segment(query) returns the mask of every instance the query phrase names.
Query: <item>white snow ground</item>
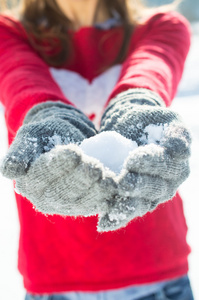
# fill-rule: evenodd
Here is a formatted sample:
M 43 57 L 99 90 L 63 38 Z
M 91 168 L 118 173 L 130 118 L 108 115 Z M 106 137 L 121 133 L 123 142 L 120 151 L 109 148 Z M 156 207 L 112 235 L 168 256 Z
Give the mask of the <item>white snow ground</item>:
M 193 139 L 191 165 L 191 174 L 188 180 L 181 186 L 180 190 L 183 197 L 186 217 L 189 230 L 188 237 L 188 241 L 192 248 L 192 252 L 189 258 L 190 266 L 190 270 L 189 275 L 192 283 L 192 287 L 194 292 L 195 300 L 199 300 L 199 289 L 198 285 L 199 275 L 199 240 L 198 236 L 199 220 L 199 132 L 199 49 L 199 22 L 192 25 L 194 33 L 191 50 L 187 61 L 183 79 L 180 85 L 178 94 L 173 104 L 173 109 L 177 110 L 183 117 L 186 123 L 192 131 Z M 22 279 L 17 270 L 17 253 L 19 229 L 15 200 L 12 190 L 12 183 L 0 175 L 0 298 L 3 300 L 23 300 L 25 293 L 23 288 Z M 0 111 L 0 158 L 5 154 L 7 146 L 6 137 L 6 131 L 1 108 Z

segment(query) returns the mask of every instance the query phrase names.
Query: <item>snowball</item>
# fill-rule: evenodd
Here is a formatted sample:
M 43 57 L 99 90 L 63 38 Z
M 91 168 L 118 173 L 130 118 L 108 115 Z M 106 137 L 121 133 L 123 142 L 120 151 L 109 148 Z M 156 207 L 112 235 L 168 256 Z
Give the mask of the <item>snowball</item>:
M 80 145 L 80 147 L 83 151 L 86 154 L 97 159 L 104 164 L 104 166 L 115 172 L 118 175 L 122 169 L 123 164 L 128 155 L 130 151 L 132 151 L 138 147 L 137 143 L 128 139 L 124 137 L 118 133 L 113 131 L 105 131 L 107 132 L 102 132 L 90 138 L 84 140 Z

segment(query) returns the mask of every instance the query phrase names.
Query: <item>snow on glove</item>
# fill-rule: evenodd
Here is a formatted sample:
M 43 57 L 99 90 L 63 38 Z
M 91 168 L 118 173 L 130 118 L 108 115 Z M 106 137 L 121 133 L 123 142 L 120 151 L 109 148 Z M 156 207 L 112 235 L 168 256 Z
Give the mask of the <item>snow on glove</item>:
M 95 135 L 96 131 L 94 126 L 90 120 L 81 112 L 77 109 L 59 102 L 49 101 L 35 106 L 28 112 L 23 125 L 19 130 L 14 141 L 9 149 L 7 154 L 3 160 L 1 166 L 1 171 L 3 175 L 16 181 L 16 188 L 21 194 L 29 199 L 36 207 L 40 211 L 44 213 L 70 215 L 92 215 L 104 211 L 106 204 L 106 194 L 112 195 L 111 189 L 107 189 L 106 185 L 109 181 L 109 174 L 104 181 L 103 166 L 98 161 L 91 159 L 87 156 L 83 155 L 78 146 L 84 139 Z M 115 183 L 111 183 L 112 190 Z
M 69 105 L 59 102 L 48 101 L 41 104 L 36 105 L 29 111 L 24 120 L 23 126 L 18 131 L 14 141 L 10 147 L 4 159 L 1 164 L 0 170 L 4 176 L 11 179 L 15 179 L 26 174 L 32 163 L 43 153 L 50 151 L 56 145 L 62 145 L 72 143 L 81 143 L 81 141 L 96 134 L 95 128 L 91 121 L 81 112 L 77 109 Z
M 189 162 L 191 138 L 189 132 L 183 123 L 179 115 L 164 106 L 162 99 L 154 93 L 145 89 L 131 89 L 120 94 L 114 99 L 110 103 L 102 118 L 101 127 L 101 131 L 108 131 L 112 130 L 117 132 L 129 139 L 136 141 L 139 147 L 130 153 L 117 180 L 118 188 L 116 197 L 110 201 L 109 210 L 100 220 L 98 226 L 100 231 L 105 231 L 114 230 L 124 226 L 131 220 L 138 216 L 142 216 L 149 211 L 153 210 L 158 204 L 170 199 L 174 196 L 179 186 L 189 176 Z
M 105 172 L 104 166 L 96 159 L 84 154 L 78 145 L 70 144 L 66 145 L 57 146 L 50 151 L 41 155 L 36 160 L 29 169 L 26 175 L 21 177 L 16 180 L 16 189 L 23 195 L 30 199 L 36 208 L 40 211 L 47 214 L 57 214 L 69 216 L 89 216 L 99 214 L 105 214 L 108 209 L 108 204 L 107 200 L 115 196 L 116 185 L 112 178 L 114 174 L 108 171 Z

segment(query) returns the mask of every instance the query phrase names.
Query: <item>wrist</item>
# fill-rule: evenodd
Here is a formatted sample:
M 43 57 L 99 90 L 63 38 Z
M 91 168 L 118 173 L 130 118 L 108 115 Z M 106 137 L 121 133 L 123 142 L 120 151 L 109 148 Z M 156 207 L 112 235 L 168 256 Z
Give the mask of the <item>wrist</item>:
M 142 88 L 132 88 L 120 93 L 109 102 L 108 107 L 114 105 L 112 104 L 119 103 L 117 102 L 125 104 L 125 102 L 127 102 L 138 105 L 142 105 L 159 106 L 165 106 L 165 104 L 162 98 L 155 92 L 148 89 Z
M 70 105 L 64 103 L 60 101 L 54 101 L 48 100 L 50 101 L 43 102 L 35 105 L 30 109 L 25 117 L 24 122 L 22 123 L 26 124 L 31 123 L 35 121 L 39 121 L 52 116 L 58 111 L 61 112 L 61 111 L 66 112 L 70 112 L 72 113 L 73 111 L 79 114 L 79 115 L 83 115 L 83 113 L 81 111 L 74 107 Z

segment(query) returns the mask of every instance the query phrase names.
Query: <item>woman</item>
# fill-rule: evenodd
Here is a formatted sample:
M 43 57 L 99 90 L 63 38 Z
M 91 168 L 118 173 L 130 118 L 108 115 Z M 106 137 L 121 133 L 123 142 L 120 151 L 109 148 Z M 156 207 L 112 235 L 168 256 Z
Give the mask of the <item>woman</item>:
M 186 241 L 187 229 L 183 213 L 182 202 L 178 192 L 174 197 L 177 187 L 189 176 L 188 159 L 190 152 L 190 136 L 178 115 L 164 107 L 169 106 L 176 92 L 190 44 L 189 26 L 183 17 L 173 12 L 159 12 L 147 17 L 141 1 L 100 1 L 25 0 L 18 20 L 3 14 L 0 19 L 0 83 L 1 99 L 4 106 L 9 139 L 11 146 L 1 166 L 1 172 L 9 178 L 15 179 L 17 188 L 22 195 L 16 194 L 21 228 L 19 247 L 19 270 L 23 276 L 28 299 L 177 299 L 193 299 L 187 274 L 188 268 L 187 257 L 190 251 Z M 77 145 L 85 139 L 99 134 L 93 123 L 100 125 L 99 132 L 115 131 L 137 143 L 139 151 L 127 161 L 125 170 L 118 181 L 111 175 L 106 176 L 101 165 L 83 156 Z M 148 125 L 162 126 L 163 136 L 155 145 L 150 145 L 146 129 Z M 55 145 L 70 145 L 65 148 L 56 148 Z M 161 204 L 154 210 L 157 205 L 173 197 L 170 201 Z M 26 196 L 32 203 L 22 196 Z

